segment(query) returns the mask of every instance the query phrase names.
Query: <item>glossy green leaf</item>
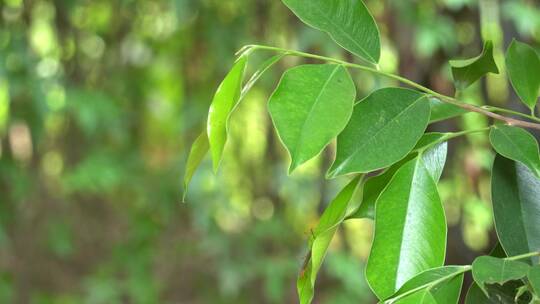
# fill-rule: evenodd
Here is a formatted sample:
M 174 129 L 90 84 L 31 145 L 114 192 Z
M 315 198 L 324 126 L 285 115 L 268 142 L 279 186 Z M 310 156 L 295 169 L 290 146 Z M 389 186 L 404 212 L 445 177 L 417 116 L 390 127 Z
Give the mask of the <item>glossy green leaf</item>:
M 473 58 L 462 60 L 451 60 L 450 64 L 455 85 L 460 90 L 462 90 L 469 86 L 488 73 L 493 73 L 498 74 L 499 72 L 493 56 L 493 43 L 489 40 L 484 43 L 483 52 L 478 56 Z
M 261 65 L 253 74 L 242 89 L 240 99 L 242 99 L 250 90 L 253 86 L 262 76 L 267 71 L 275 64 L 281 60 L 282 58 L 286 56 L 286 54 L 284 53 L 280 53 L 269 58 L 264 62 Z
M 183 184 L 184 188 L 182 200 L 184 201 L 187 194 L 188 186 L 197 168 L 200 164 L 202 160 L 207 153 L 209 148 L 208 138 L 206 132 L 199 135 L 192 145 L 188 158 L 185 171 Z
M 378 63 L 380 55 L 380 39 L 378 30 L 375 21 L 364 4 L 361 0 L 282 0 L 286 6 L 306 24 L 319 30 L 326 32 L 341 46 L 350 52 L 372 63 Z
M 536 176 L 540 177 L 540 157 L 538 143 L 534 137 L 530 133 L 523 129 L 516 127 L 504 125 L 498 125 L 491 129 L 490 134 L 490 141 L 495 151 L 507 158 L 520 162 L 528 167 Z
M 280 138 L 286 147 L 291 157 L 289 172 L 291 172 L 300 165 L 319 154 L 324 147 L 344 129 L 352 113 L 356 91 L 353 81 L 345 68 L 339 65 L 322 64 L 324 65 L 304 65 L 293 68 L 285 72 L 278 86 L 269 101 L 269 111 Z
M 359 176 L 353 179 L 334 199 L 328 206 L 321 217 L 317 227 L 313 230 L 313 234 L 310 239 L 310 249 L 300 273 L 297 282 L 297 290 L 301 304 L 310 303 L 314 294 L 314 287 L 317 274 L 321 266 L 327 251 L 329 245 L 338 227 L 345 218 L 348 205 L 362 178 Z
M 422 159 L 424 163 L 425 167 L 437 185 L 442 175 L 446 161 L 447 154 L 448 150 L 448 146 L 447 142 L 443 142 L 427 150 L 422 153 Z
M 412 152 L 408 157 L 393 165 L 381 174 L 367 179 L 363 186 L 362 201 L 358 209 L 348 218 L 374 218 L 375 201 L 398 169 L 405 163 L 415 157 Z M 447 152 L 447 143 L 445 142 L 436 146 L 424 153 L 424 158 L 426 167 L 436 182 L 440 179 L 446 158 Z M 441 138 L 445 133 L 426 133 L 419 141 L 415 149 L 421 149 L 433 143 Z
M 500 241 L 507 254 L 513 256 L 540 250 L 540 226 L 538 220 L 540 213 L 540 179 L 535 176 L 527 167 L 522 164 L 497 155 L 493 166 L 491 187 L 493 208 L 496 230 Z
M 356 104 L 351 118 L 347 126 L 338 137 L 337 144 L 336 158 L 328 173 L 329 178 L 350 173 L 364 173 L 387 167 L 402 159 L 413 149 L 425 130 L 429 121 L 430 111 L 429 102 L 425 95 L 416 91 L 400 88 L 384 88 L 374 92 L 363 100 Z
M 431 292 L 427 289 L 423 289 L 421 290 L 416 292 L 412 294 L 400 299 L 395 302 L 388 302 L 386 303 L 407 304 L 439 304 Z
M 431 97 L 433 98 L 429 98 L 431 110 L 430 123 L 432 123 L 452 118 L 468 113 L 468 111 L 455 105 L 444 102 L 436 98 Z
M 209 110 L 207 125 L 207 130 L 214 171 L 217 171 L 227 139 L 228 120 L 231 113 L 237 105 L 239 100 L 248 57 L 247 55 L 239 57 L 230 71 L 219 86 L 215 94 Z
M 528 264 L 519 261 L 515 261 L 488 256 L 482 256 L 475 259 L 472 265 L 472 271 L 473 279 L 484 292 L 485 294 L 489 294 L 485 288 L 485 284 L 502 284 L 508 281 L 521 279 L 527 275 L 530 267 Z
M 538 265 L 533 265 L 529 270 L 527 277 L 529 283 L 532 288 L 532 289 L 536 296 L 540 297 L 540 265 L 536 264 Z
M 416 275 L 428 269 L 443 266 L 446 248 L 446 220 L 444 212 L 434 179 L 427 168 L 423 159 L 419 156 L 403 165 L 395 174 L 376 202 L 375 221 L 375 236 L 366 269 L 366 276 L 370 286 L 379 299 L 387 298 L 396 292 L 403 284 Z
M 463 266 L 446 266 L 427 270 L 419 274 L 408 281 L 391 297 L 384 303 L 407 303 L 413 294 L 420 292 L 425 292 L 430 294 L 437 304 L 456 304 L 459 299 L 461 288 L 463 281 L 463 273 L 468 269 Z M 409 296 L 402 296 L 407 293 L 420 288 L 421 290 L 414 293 Z
M 540 58 L 534 49 L 528 45 L 519 41 L 513 40 L 507 51 L 506 58 L 506 63 L 509 77 L 515 91 L 525 105 L 527 105 L 530 109 L 534 109 L 540 92 L 540 64 Z

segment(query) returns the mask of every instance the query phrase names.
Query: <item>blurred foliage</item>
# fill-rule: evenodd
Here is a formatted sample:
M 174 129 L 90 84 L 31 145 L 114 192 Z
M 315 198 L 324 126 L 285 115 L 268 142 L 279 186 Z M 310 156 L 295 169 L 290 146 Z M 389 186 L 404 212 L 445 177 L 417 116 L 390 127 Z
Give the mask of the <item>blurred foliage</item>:
M 0 303 L 295 303 L 295 276 L 301 266 L 306 240 L 321 211 L 346 180 L 324 181 L 324 173 L 333 152 L 327 151 L 291 176 L 286 176 L 287 156 L 270 126 L 265 103 L 281 72 L 299 59 L 287 58 L 258 84 L 235 113 L 221 172 L 214 178 L 208 160 L 194 178 L 187 204 L 181 204 L 181 176 L 189 145 L 203 128 L 206 112 L 217 84 L 234 60 L 233 53 L 245 44 L 260 43 L 317 52 L 352 60 L 325 35 L 301 25 L 279 1 L 249 0 L 55 0 L 2 0 L 0 10 Z M 368 5 L 376 17 L 383 35 L 382 70 L 397 72 L 444 93 L 452 92 L 448 58 L 467 58 L 481 50 L 482 38 L 494 40 L 499 67 L 503 64 L 502 55 L 512 36 L 540 47 L 540 9 L 536 0 L 444 0 L 388 1 L 367 0 Z M 469 263 L 477 251 L 487 251 L 493 240 L 488 174 L 493 154 L 487 148 L 473 151 L 467 141 L 453 146 L 449 171 L 442 181 L 441 190 L 452 228 L 449 233 L 449 263 Z M 369 251 L 372 228 L 369 221 L 353 221 L 344 226 L 332 244 L 317 288 L 316 303 L 368 303 L 374 300 L 363 277 L 363 266 Z M 470 102 L 484 104 L 488 95 L 498 103 L 513 101 L 503 75 L 460 92 Z M 432 126 L 433 130 L 450 130 L 460 126 L 482 126 L 488 122 L 473 113 L 461 119 Z M 364 74 L 354 74 L 361 95 L 374 87 L 396 84 Z M 469 143 L 485 144 L 483 135 L 468 137 Z M 261 53 L 251 65 L 251 71 L 267 56 Z

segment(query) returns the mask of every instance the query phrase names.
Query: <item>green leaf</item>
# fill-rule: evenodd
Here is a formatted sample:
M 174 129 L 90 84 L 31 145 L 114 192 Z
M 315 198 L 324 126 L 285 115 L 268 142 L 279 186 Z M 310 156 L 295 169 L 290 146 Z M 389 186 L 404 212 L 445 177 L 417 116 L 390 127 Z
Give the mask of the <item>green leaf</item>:
M 351 118 L 347 126 L 338 137 L 337 144 L 336 158 L 328 173 L 329 178 L 350 173 L 364 173 L 387 167 L 402 159 L 410 152 L 421 137 L 427 126 L 430 114 L 430 108 L 428 100 L 424 94 L 411 90 L 399 88 L 384 88 L 374 92 L 363 100 L 356 104 Z
M 419 291 L 405 297 L 395 302 L 391 302 L 389 303 L 410 304 L 439 304 L 431 292 L 427 289 L 423 289 Z
M 426 133 L 422 135 L 422 136 L 415 146 L 413 150 L 414 151 L 422 150 L 423 149 L 433 144 L 449 134 L 451 133 L 433 132 L 426 132 Z
M 540 158 L 538 144 L 535 138 L 530 133 L 523 129 L 517 127 L 502 125 L 498 125 L 490 130 L 490 141 L 495 151 L 507 158 L 520 162 L 527 166 L 537 177 L 540 177 Z
M 496 230 L 501 244 L 508 255 L 514 256 L 540 250 L 540 226 L 538 222 L 538 216 L 540 213 L 540 179 L 535 176 L 527 167 L 522 164 L 497 155 L 493 165 L 491 186 L 494 217 Z
M 510 80 L 515 91 L 525 105 L 527 105 L 530 109 L 534 109 L 539 95 L 540 87 L 540 59 L 538 55 L 534 49 L 528 45 L 519 41 L 513 40 L 507 51 L 506 58 L 506 64 Z
M 473 283 L 470 287 L 466 296 L 465 304 L 502 304 L 515 303 L 524 304 L 529 302 L 519 299 L 517 302 L 514 301 L 517 289 L 524 285 L 518 281 L 511 281 L 501 286 L 497 284 L 487 284 L 485 288 L 488 294 L 488 297 L 476 283 Z
M 533 291 L 536 296 L 540 296 L 540 264 L 539 266 L 538 264 L 531 267 L 527 276 L 529 283 L 532 288 Z
M 448 146 L 447 142 L 443 142 L 432 148 L 422 153 L 422 159 L 424 163 L 425 167 L 437 185 L 442 175 L 447 156 Z
M 468 111 L 455 105 L 441 101 L 441 100 L 431 97 L 433 98 L 429 98 L 431 110 L 430 123 L 432 123 L 452 118 L 468 113 Z
M 450 64 L 455 85 L 460 90 L 462 90 L 469 86 L 488 73 L 493 73 L 498 74 L 499 72 L 493 56 L 493 42 L 488 40 L 484 44 L 482 53 L 478 56 L 470 59 L 460 60 L 451 60 Z
M 409 296 L 399 298 L 406 293 L 421 288 L 420 290 L 410 295 L 413 295 L 420 292 L 425 292 L 431 295 L 437 304 L 456 304 L 459 299 L 463 278 L 463 273 L 467 271 L 467 267 L 461 266 L 445 266 L 443 267 L 435 268 L 424 271 L 406 282 L 393 296 L 384 302 L 387 303 L 408 303 Z
M 400 162 L 392 166 L 387 170 L 381 174 L 370 178 L 364 183 L 362 194 L 362 199 L 361 203 L 358 208 L 349 218 L 368 218 L 373 219 L 375 211 L 375 204 L 376 200 L 382 191 L 384 189 L 395 173 L 404 162 Z
M 208 138 L 206 132 L 199 135 L 192 145 L 188 158 L 186 165 L 186 168 L 184 176 L 184 180 L 183 184 L 184 188 L 182 200 L 184 201 L 187 194 L 189 184 L 197 168 L 208 151 L 209 147 Z
M 380 53 L 380 41 L 379 32 L 373 18 L 364 4 L 361 0 L 282 0 L 286 6 L 306 24 L 319 30 L 326 32 L 342 47 L 352 53 L 370 62 L 375 64 L 379 61 Z
M 529 265 L 522 262 L 488 256 L 482 256 L 475 259 L 472 265 L 472 271 L 473 279 L 484 292 L 487 296 L 488 292 L 485 288 L 485 284 L 494 284 L 492 283 L 502 284 L 508 281 L 514 280 L 518 280 L 526 276 L 529 270 Z
M 387 298 L 397 291 L 403 284 L 416 275 L 428 269 L 443 266 L 446 248 L 446 219 L 435 182 L 422 157 L 420 156 L 403 165 L 395 174 L 376 202 L 375 221 L 375 236 L 366 269 L 366 276 L 370 286 L 379 299 Z
M 269 101 L 269 111 L 280 138 L 286 147 L 291 157 L 289 173 L 302 164 L 320 153 L 325 146 L 344 129 L 352 113 L 356 91 L 353 81 L 345 68 L 339 65 L 322 64 L 324 65 L 304 65 L 293 68 L 285 72 L 278 86 Z
M 227 139 L 228 118 L 238 103 L 240 97 L 242 84 L 248 57 L 246 55 L 239 57 L 230 71 L 219 86 L 215 94 L 209 110 L 207 125 L 207 130 L 214 171 L 217 171 Z
M 321 266 L 327 251 L 329 245 L 338 227 L 344 219 L 348 205 L 363 176 L 357 176 L 336 196 L 326 209 L 321 217 L 318 226 L 313 230 L 313 234 L 310 240 L 310 249 L 307 256 L 301 271 L 297 280 L 297 290 L 301 304 L 310 303 L 314 294 L 314 286 L 317 274 Z
M 500 304 L 513 303 L 514 296 L 517 288 L 524 284 L 520 281 L 510 281 L 503 285 L 493 284 L 489 284 L 485 285 L 485 289 L 487 290 L 489 297 L 481 290 L 477 283 L 473 282 L 468 290 L 465 301 L 466 304 Z M 503 258 L 507 256 L 499 242 L 492 250 L 489 255 L 493 257 Z M 522 303 L 522 301 L 518 301 L 518 303 Z
M 362 197 L 362 201 L 358 209 L 348 218 L 374 218 L 375 203 L 378 197 L 398 169 L 406 162 L 414 158 L 415 155 L 411 153 L 408 157 L 393 165 L 381 174 L 370 178 L 364 183 Z M 424 153 L 424 158 L 426 167 L 436 182 L 440 179 L 446 158 L 447 152 L 447 142 L 438 145 Z M 444 133 L 426 133 L 419 141 L 415 149 L 421 149 L 431 144 L 444 136 Z
M 244 87 L 242 88 L 240 100 L 242 100 L 249 91 L 265 72 L 287 55 L 288 54 L 282 53 L 280 53 L 269 58 L 264 62 L 262 64 L 253 74 Z

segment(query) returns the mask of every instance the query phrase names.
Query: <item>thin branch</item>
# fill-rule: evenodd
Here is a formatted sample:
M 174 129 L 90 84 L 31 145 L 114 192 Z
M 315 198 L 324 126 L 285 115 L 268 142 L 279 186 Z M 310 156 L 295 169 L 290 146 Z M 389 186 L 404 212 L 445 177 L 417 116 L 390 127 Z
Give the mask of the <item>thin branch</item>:
M 280 52 L 289 55 L 320 60 L 340 64 L 346 67 L 358 69 L 390 78 L 410 86 L 438 98 L 442 101 L 456 106 L 471 112 L 479 113 L 497 120 L 502 121 L 509 125 L 533 129 L 540 130 L 540 124 L 512 118 L 495 113 L 493 112 L 503 112 L 510 113 L 510 110 L 502 109 L 494 107 L 481 107 L 462 102 L 452 97 L 444 95 L 403 77 L 393 74 L 381 71 L 377 69 L 362 65 L 356 64 L 333 58 L 309 53 L 275 47 L 260 45 L 249 45 L 242 48 L 242 51 L 259 49 Z M 540 121 L 535 117 L 521 113 L 518 113 L 519 116 L 525 117 L 531 120 Z M 510 114 L 515 114 L 519 112 L 514 112 Z

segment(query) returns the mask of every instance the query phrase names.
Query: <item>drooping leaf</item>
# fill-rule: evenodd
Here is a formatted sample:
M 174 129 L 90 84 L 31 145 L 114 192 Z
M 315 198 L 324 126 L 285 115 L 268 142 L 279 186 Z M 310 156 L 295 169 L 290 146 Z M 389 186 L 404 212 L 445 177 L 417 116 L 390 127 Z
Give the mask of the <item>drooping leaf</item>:
M 446 219 L 435 182 L 425 164 L 424 159 L 420 156 L 403 165 L 395 174 L 376 202 L 375 223 L 375 236 L 366 269 L 366 276 L 370 286 L 379 299 L 387 298 L 396 292 L 403 284 L 416 275 L 428 269 L 443 266 L 446 248 Z
M 361 0 L 282 0 L 286 6 L 306 24 L 319 30 L 326 32 L 342 47 L 352 53 L 372 63 L 378 63 L 380 55 L 380 41 L 379 32 L 375 22 L 365 5 Z
M 362 201 L 358 209 L 348 218 L 374 218 L 375 201 L 398 169 L 405 163 L 416 156 L 412 152 L 409 156 L 393 165 L 381 174 L 367 179 L 363 186 Z M 424 153 L 425 166 L 437 183 L 440 178 L 446 159 L 447 151 L 447 142 L 438 145 Z M 433 143 L 441 138 L 445 133 L 426 133 L 420 140 L 415 148 L 416 149 L 421 149 Z
M 452 118 L 468 113 L 468 111 L 455 105 L 448 103 L 442 101 L 436 98 L 429 98 L 431 110 L 430 123 L 432 123 Z
M 538 143 L 534 137 L 530 133 L 523 129 L 517 127 L 502 125 L 498 125 L 491 129 L 490 134 L 490 141 L 495 151 L 507 158 L 520 162 L 525 165 L 538 177 L 540 177 L 540 157 Z
M 384 88 L 374 92 L 363 100 L 356 104 L 351 118 L 347 126 L 338 137 L 337 144 L 336 158 L 328 173 L 329 178 L 350 173 L 364 173 L 387 167 L 405 157 L 414 147 L 426 129 L 430 114 L 430 108 L 428 100 L 425 95 L 416 91 L 400 88 Z
M 260 78 L 265 72 L 287 55 L 288 54 L 282 53 L 280 53 L 269 58 L 264 62 L 261 65 L 253 74 L 246 84 L 242 89 L 241 94 L 241 99 L 246 95 L 253 86 Z
M 493 73 L 498 74 L 499 72 L 493 56 L 493 42 L 488 40 L 484 44 L 482 53 L 478 56 L 473 58 L 462 60 L 451 60 L 450 64 L 455 85 L 460 90 L 462 90 L 469 86 L 488 73 Z
M 386 186 L 392 177 L 399 168 L 404 162 L 400 161 L 400 162 L 392 166 L 382 174 L 367 179 L 363 186 L 362 199 L 361 203 L 358 208 L 349 218 L 367 218 L 374 219 L 375 205 L 376 200 L 382 191 Z
M 183 185 L 184 187 L 182 200 L 184 201 L 187 194 L 189 184 L 197 168 L 208 151 L 209 147 L 208 138 L 206 132 L 199 135 L 192 145 L 188 158 L 185 171 Z
M 269 101 L 269 111 L 279 136 L 288 150 L 291 157 L 289 172 L 291 172 L 300 165 L 317 155 L 325 146 L 344 129 L 352 113 L 356 92 L 354 84 L 346 69 L 342 66 L 338 65 L 322 64 L 324 65 L 304 65 L 293 68 L 285 72 L 278 86 Z
M 314 294 L 314 286 L 317 274 L 321 266 L 327 251 L 329 245 L 338 227 L 344 219 L 347 209 L 349 203 L 362 178 L 361 176 L 353 178 L 349 183 L 334 199 L 328 206 L 321 217 L 317 227 L 313 230 L 313 234 L 310 240 L 310 248 L 302 269 L 297 280 L 297 290 L 301 304 L 310 303 Z
M 499 155 L 496 156 L 493 166 L 491 186 L 494 217 L 496 230 L 501 244 L 507 253 L 512 256 L 518 255 L 540 250 L 540 226 L 538 220 L 540 213 L 540 179 L 533 174 L 530 169 L 518 162 L 513 161 Z
M 519 41 L 513 40 L 507 51 L 506 58 L 506 63 L 509 77 L 515 91 L 523 103 L 531 109 L 534 109 L 540 92 L 540 68 L 540 58 L 534 49 L 528 45 Z
M 533 265 L 529 270 L 527 277 L 529 283 L 532 288 L 532 290 L 537 297 L 540 297 L 540 265 L 536 264 L 538 265 Z
M 488 256 L 480 256 L 473 261 L 472 270 L 473 279 L 484 292 L 487 296 L 489 294 L 485 288 L 485 284 L 503 284 L 508 281 L 521 279 L 527 275 L 530 267 L 528 264 L 522 262 Z
M 410 296 L 399 298 L 404 294 L 413 290 L 420 288 L 424 291 L 430 294 L 437 304 L 456 304 L 459 298 L 463 279 L 463 273 L 468 269 L 463 266 L 446 266 L 427 270 L 419 274 L 408 281 L 394 294 L 384 302 L 389 303 L 406 303 L 406 301 Z
M 207 129 L 209 144 L 213 162 L 214 171 L 217 171 L 227 139 L 228 120 L 231 113 L 238 103 L 240 97 L 243 80 L 248 57 L 247 55 L 239 57 L 230 71 L 219 86 L 215 94 L 209 110 L 207 125 Z

